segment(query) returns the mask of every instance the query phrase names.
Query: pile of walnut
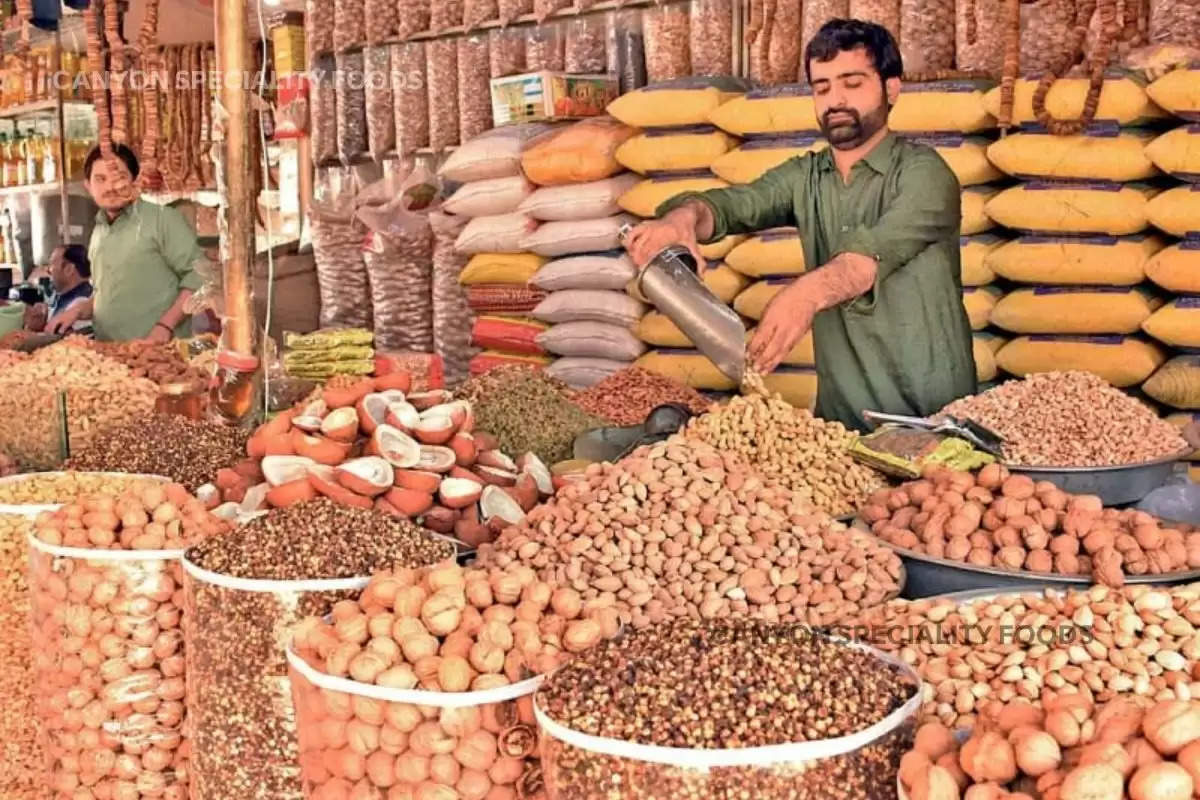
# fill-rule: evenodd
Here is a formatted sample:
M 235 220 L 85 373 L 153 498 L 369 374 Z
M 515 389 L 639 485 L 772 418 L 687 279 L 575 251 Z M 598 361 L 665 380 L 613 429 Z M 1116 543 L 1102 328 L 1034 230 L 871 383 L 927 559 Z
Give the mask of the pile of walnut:
M 1085 695 L 1065 695 L 1043 710 L 1019 701 L 996 709 L 979 723 L 961 747 L 950 730 L 934 722 L 919 728 L 913 749 L 901 759 L 900 778 L 911 800 L 1125 800 L 1191 800 L 1200 784 L 1200 702 L 1193 700 L 1170 700 L 1151 705 L 1122 699 L 1097 708 Z
M 200 371 L 192 367 L 182 357 L 174 344 L 160 344 L 141 341 L 115 342 L 101 342 L 78 337 L 68 337 L 64 342 L 89 349 L 128 367 L 133 378 L 148 378 L 160 386 L 176 383 L 188 383 L 203 388 L 207 377 Z
M 1200 534 L 1161 527 L 1157 519 L 1142 512 L 1104 509 L 1098 496 L 1069 495 L 1048 482 L 1036 482 L 1024 475 L 1011 475 L 1003 466 L 989 465 L 976 475 L 935 467 L 926 470 L 924 478 L 893 488 L 875 492 L 860 513 L 875 534 L 896 547 L 978 566 L 1068 575 L 1091 575 L 1095 583 L 1122 586 L 1127 575 L 1164 575 L 1200 566 Z

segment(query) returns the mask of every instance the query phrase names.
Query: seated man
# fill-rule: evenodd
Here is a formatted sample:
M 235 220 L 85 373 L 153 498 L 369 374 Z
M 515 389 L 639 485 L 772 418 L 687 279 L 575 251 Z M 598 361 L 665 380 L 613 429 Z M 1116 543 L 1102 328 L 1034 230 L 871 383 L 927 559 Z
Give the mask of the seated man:
M 89 319 L 79 319 L 68 326 L 63 325 L 67 313 L 92 297 L 91 270 L 86 248 L 81 245 L 63 245 L 53 251 L 47 272 L 56 293 L 48 305 L 38 304 L 32 307 L 26 316 L 26 329 L 38 332 L 43 331 L 91 335 L 92 327 Z

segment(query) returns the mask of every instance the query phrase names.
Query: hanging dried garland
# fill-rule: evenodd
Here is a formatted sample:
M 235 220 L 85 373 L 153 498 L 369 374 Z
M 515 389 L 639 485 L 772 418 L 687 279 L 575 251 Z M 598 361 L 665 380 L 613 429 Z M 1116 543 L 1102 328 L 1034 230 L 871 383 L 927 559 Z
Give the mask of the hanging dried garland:
M 1073 135 L 1083 132 L 1093 122 L 1097 110 L 1112 47 L 1121 30 L 1117 14 L 1117 0 L 1078 0 L 1076 7 L 1075 23 L 1069 48 L 1064 53 L 1057 68 L 1043 75 L 1033 97 L 1033 109 L 1039 123 L 1050 133 L 1056 135 Z M 1084 46 L 1093 14 L 1098 14 L 1100 30 L 1096 45 L 1088 55 L 1089 87 L 1081 118 L 1076 120 L 1062 120 L 1054 118 L 1046 108 L 1046 98 L 1050 89 L 1059 76 L 1067 74 L 1073 64 L 1076 55 Z
M 141 90 L 142 122 L 142 134 L 138 140 L 142 143 L 139 182 L 142 188 L 149 191 L 156 191 L 162 188 L 163 177 L 158 162 L 160 131 L 159 87 L 161 59 L 157 43 L 159 8 L 160 0 L 148 0 L 138 42 L 139 60 L 143 81 Z

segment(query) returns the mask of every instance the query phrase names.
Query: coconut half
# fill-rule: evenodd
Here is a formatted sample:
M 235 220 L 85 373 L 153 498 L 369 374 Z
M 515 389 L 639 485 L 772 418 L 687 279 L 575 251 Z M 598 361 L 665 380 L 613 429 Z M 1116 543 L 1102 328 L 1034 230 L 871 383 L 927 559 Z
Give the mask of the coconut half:
M 451 402 L 452 396 L 450 392 L 446 390 L 431 390 L 431 391 L 412 393 L 408 394 L 406 398 L 408 402 L 420 411 L 428 410 L 438 405 Z
M 422 515 L 421 524 L 425 527 L 440 534 L 451 534 L 457 521 L 460 516 L 460 512 L 441 506 L 434 506 Z
M 293 430 L 291 442 L 295 455 L 306 457 L 318 463 L 333 466 L 339 464 L 346 459 L 349 453 L 349 445 L 320 436 L 311 436 L 299 430 Z
M 335 468 L 323 465 L 318 465 L 309 470 L 309 480 L 317 492 L 339 504 L 366 509 L 373 509 L 374 503 L 372 499 L 358 494 L 346 488 L 338 483 Z
M 324 419 L 321 425 L 321 432 L 331 440 L 348 444 L 353 442 L 358 438 L 359 422 L 357 409 L 353 407 L 343 407 L 331 411 Z
M 449 442 L 449 447 L 455 452 L 458 465 L 462 467 L 467 467 L 472 466 L 475 462 L 478 450 L 473 435 L 460 430 Z
M 416 517 L 428 511 L 434 505 L 434 497 L 432 493 L 402 488 L 394 488 L 382 497 L 403 515 L 407 517 Z
M 313 415 L 302 415 L 297 417 L 293 421 L 293 426 L 307 433 L 316 433 L 320 431 L 324 420 L 321 417 Z
M 267 483 L 264 482 L 253 486 L 248 489 L 245 494 L 239 505 L 240 512 L 244 514 L 256 512 L 265 508 L 267 500 L 266 499 L 272 487 Z
M 478 501 L 484 488 L 479 483 L 463 479 L 447 478 L 442 483 L 439 489 L 439 499 L 442 505 L 452 509 L 461 509 L 471 505 Z
M 372 437 L 371 441 L 374 453 L 388 461 L 391 466 L 398 469 L 409 469 L 417 466 L 421 459 L 421 446 L 407 434 L 392 426 L 386 424 L 378 427 Z
M 394 479 L 394 485 L 398 488 L 407 489 L 432 495 L 436 492 L 443 478 L 441 474 L 417 470 L 395 470 Z
M 500 446 L 498 439 L 493 435 L 484 431 L 474 431 L 473 429 L 472 433 L 475 439 L 479 451 L 499 450 Z
M 518 477 L 517 473 L 493 467 L 476 465 L 474 469 L 477 474 L 488 484 L 503 487 L 510 487 L 515 485 Z
M 307 478 L 301 478 L 270 489 L 265 498 L 267 503 L 273 508 L 285 508 L 298 503 L 305 502 L 315 499 L 317 495 L 316 489 Z
M 525 519 L 525 512 L 513 497 L 497 486 L 488 486 L 482 492 L 480 498 L 480 507 L 483 519 L 489 523 L 494 519 L 499 519 L 512 525 L 518 524 Z
M 415 437 L 424 444 L 439 445 L 449 442 L 456 433 L 456 425 L 449 416 L 440 416 L 421 417 L 414 431 Z
M 317 464 L 310 458 L 299 456 L 266 456 L 262 462 L 262 470 L 265 481 L 273 488 L 296 480 L 305 479 L 310 469 Z
M 456 456 L 451 448 L 431 445 L 421 445 L 418 463 L 412 465 L 415 469 L 443 474 L 451 470 L 456 464 Z
M 386 424 L 410 434 L 415 431 L 421 420 L 419 412 L 409 403 L 401 401 L 390 401 L 388 405 L 388 411 L 385 417 Z
M 389 408 L 389 402 L 382 394 L 374 393 L 366 396 L 359 401 L 356 407 L 359 425 L 364 433 L 370 437 L 380 424 L 385 424 Z
M 336 478 L 341 485 L 359 494 L 370 497 L 381 495 L 393 487 L 394 470 L 390 462 L 381 457 L 364 457 L 347 461 L 336 469 Z
M 476 461 L 478 465 L 491 467 L 514 473 L 519 472 L 517 465 L 511 458 L 498 449 L 491 449 L 478 453 Z
M 529 452 L 519 458 L 516 463 L 519 470 L 523 474 L 532 476 L 535 481 L 540 495 L 544 497 L 552 495 L 554 491 L 552 474 L 549 469 L 536 454 Z

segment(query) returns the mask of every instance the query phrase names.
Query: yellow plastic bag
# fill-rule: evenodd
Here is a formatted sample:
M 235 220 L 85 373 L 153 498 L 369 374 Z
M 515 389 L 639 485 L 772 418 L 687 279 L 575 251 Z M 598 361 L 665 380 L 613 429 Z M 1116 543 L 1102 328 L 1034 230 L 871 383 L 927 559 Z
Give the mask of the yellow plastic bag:
M 719 391 L 728 391 L 736 388 L 736 383 L 727 377 L 704 355 L 694 350 L 660 348 L 648 352 L 636 361 L 635 365 L 653 373 L 666 377 L 700 390 Z
M 722 129 L 739 136 L 769 136 L 820 131 L 810 86 L 793 84 L 752 91 L 742 96 L 728 101 L 710 113 L 708 120 Z
M 1159 286 L 1173 292 L 1191 294 L 1200 294 L 1200 239 L 1188 239 L 1176 245 L 1163 249 L 1147 262 L 1145 271 L 1148 278 Z
M 1151 100 L 1141 82 L 1132 76 L 1114 73 L 1105 79 L 1094 120 L 1098 122 L 1114 122 L 1124 127 L 1161 119 L 1169 115 Z M 1082 116 L 1089 86 L 1088 78 L 1063 78 L 1056 81 L 1047 94 L 1045 106 L 1052 118 L 1063 120 L 1079 120 Z M 1029 124 L 1037 121 L 1033 108 L 1033 97 L 1038 84 L 1037 80 L 1022 79 L 1017 81 L 1014 88 L 1013 123 L 1018 124 Z M 989 113 L 998 117 L 1001 104 L 1001 91 L 998 87 L 988 92 L 983 102 Z
M 988 255 L 1004 245 L 1006 240 L 990 235 L 960 237 L 960 255 L 962 284 L 966 287 L 983 286 L 991 283 L 995 280 L 996 274 L 987 263 Z
M 764 377 L 764 384 L 769 391 L 779 394 L 784 400 L 795 407 L 811 411 L 815 409 L 818 392 L 818 377 L 814 368 L 785 366 Z
M 893 131 L 923 133 L 934 132 L 973 133 L 988 130 L 996 126 L 995 116 L 984 107 L 984 93 L 995 83 L 969 80 L 920 83 L 906 83 L 896 104 L 889 115 L 889 126 Z
M 793 277 L 766 278 L 753 284 L 738 295 L 733 304 L 735 310 L 745 317 L 755 320 L 761 319 L 769 303 L 779 292 L 793 281 Z
M 1189 126 L 1181 127 L 1162 135 L 1150 142 L 1145 151 L 1147 157 L 1162 171 L 1185 180 L 1193 180 L 1200 179 L 1200 122 Z M 1199 80 L 1200 72 L 1196 72 Z
M 627 168 L 641 174 L 690 171 L 710 168 L 716 160 L 738 145 L 738 139 L 712 125 L 699 125 L 681 129 L 657 129 L 646 131 L 627 140 L 617 149 L 616 156 L 618 162 Z
M 973 332 L 982 330 L 988 326 L 990 314 L 1001 296 L 1001 291 L 993 286 L 981 286 L 979 287 L 968 287 L 963 289 L 963 300 Z
M 973 349 L 978 383 L 986 383 L 995 379 L 998 374 L 995 352 L 989 345 L 988 341 L 977 335 L 973 340 Z
M 1200 296 L 1178 297 L 1161 308 L 1142 323 L 1142 329 L 1148 334 L 1158 340 L 1174 346 L 1186 348 L 1200 348 Z
M 761 232 L 749 237 L 726 256 L 726 263 L 735 270 L 747 276 L 758 278 L 770 276 L 798 275 L 804 273 L 806 266 L 803 246 L 796 228 L 781 228 Z
M 1200 238 L 1200 184 L 1189 184 L 1171 189 L 1160 194 L 1149 201 L 1146 210 L 1148 221 L 1156 227 L 1179 237 Z
M 634 333 L 641 341 L 656 347 L 694 349 L 694 344 L 676 325 L 670 318 L 660 312 L 652 311 L 642 317 L 635 327 Z
M 713 243 L 700 245 L 700 251 L 703 256 L 710 261 L 719 261 L 724 259 L 733 249 L 744 241 L 748 237 L 739 234 L 725 237 Z
M 1200 355 L 1180 355 L 1172 359 L 1150 377 L 1142 387 L 1146 394 L 1158 401 L 1174 408 L 1189 410 L 1200 410 Z
M 1160 346 L 1141 338 L 1132 336 L 1051 336 L 1036 335 L 1018 337 L 1003 347 L 996 356 L 1001 369 L 1013 375 L 1024 376 L 1034 373 L 1079 370 L 1092 372 L 1117 387 L 1124 388 L 1143 383 L 1166 359 L 1166 354 Z
M 814 337 L 811 331 L 792 348 L 781 363 L 786 366 L 805 367 L 815 367 L 816 359 Z M 752 339 L 756 329 L 751 329 L 747 334 L 747 345 Z
M 586 119 L 561 128 L 555 128 L 532 139 L 524 147 L 521 157 L 521 166 L 525 175 L 531 182 L 543 186 L 554 186 L 603 180 L 623 171 L 615 156 L 620 145 L 636 134 L 636 130 L 606 116 Z
M 1163 301 L 1132 287 L 1040 287 L 1018 288 L 1004 297 L 997 303 L 990 316 L 991 323 L 1007 331 L 1024 334 L 1128 334 L 1136 332 Z
M 1177 427 L 1181 432 L 1188 426 L 1196 422 L 1200 422 L 1200 413 L 1177 412 L 1169 415 L 1164 419 Z M 1187 458 L 1189 461 L 1200 462 L 1200 450 L 1195 450 Z
M 794 137 L 759 139 L 749 141 L 721 156 L 712 165 L 712 171 L 719 177 L 733 184 L 743 184 L 753 182 L 770 170 L 795 157 L 800 157 L 811 152 L 820 152 L 828 147 L 827 141 L 815 134 L 803 134 Z
M 934 148 L 947 164 L 955 175 L 962 187 L 966 187 L 985 184 L 1004 179 L 1004 174 L 988 159 L 988 150 L 989 140 L 978 137 L 972 137 L 955 134 L 937 136 L 907 137 L 911 140 Z
M 960 233 L 965 236 L 977 235 L 990 230 L 995 227 L 995 223 L 986 212 L 986 206 L 989 201 L 1000 193 L 1000 188 L 991 185 L 985 186 L 969 187 L 963 191 L 961 201 L 961 209 L 962 219 Z
M 1163 248 L 1165 242 L 1158 236 L 1141 234 L 1127 237 L 1030 235 L 1021 237 L 990 252 L 985 259 L 986 266 L 996 274 L 1006 279 L 1022 283 L 1066 285 L 1097 285 L 1128 286 L 1140 283 L 1145 277 L 1147 263 L 1153 255 Z
M 1200 65 L 1187 69 L 1177 69 L 1168 73 L 1151 84 L 1147 88 L 1147 92 L 1151 99 L 1164 109 L 1186 119 L 1200 121 Z
M 618 202 L 623 209 L 633 214 L 646 218 L 653 218 L 661 204 L 681 194 L 689 192 L 699 192 L 726 187 L 730 184 L 715 177 L 711 172 L 705 171 L 694 173 L 648 178 L 621 196 Z
M 1067 233 L 1093 233 L 1115 235 L 1129 235 L 1141 232 L 1148 226 L 1147 207 L 1159 190 L 1142 184 L 1068 183 L 1047 181 L 1025 184 L 1005 190 L 986 203 L 986 214 L 997 223 L 1016 230 Z M 1200 207 L 1200 192 L 1196 203 Z
M 609 114 L 628 125 L 639 128 L 658 128 L 705 124 L 713 111 L 741 96 L 749 86 L 744 81 L 729 77 L 692 77 L 656 84 L 629 92 L 617 98 L 606 108 Z
M 504 253 L 481 253 L 472 257 L 460 274 L 459 279 L 460 284 L 466 286 L 484 284 L 526 285 L 536 272 L 546 263 L 548 259 L 531 253 L 508 254 Z
M 1115 126 L 1097 126 L 1084 135 L 1060 136 L 1028 132 L 1009 135 L 990 145 L 986 155 L 998 168 L 1015 177 L 1118 181 L 1123 182 L 1147 179 L 1158 175 L 1159 171 L 1146 153 L 1146 148 L 1154 139 L 1153 134 L 1145 131 L 1120 132 Z

